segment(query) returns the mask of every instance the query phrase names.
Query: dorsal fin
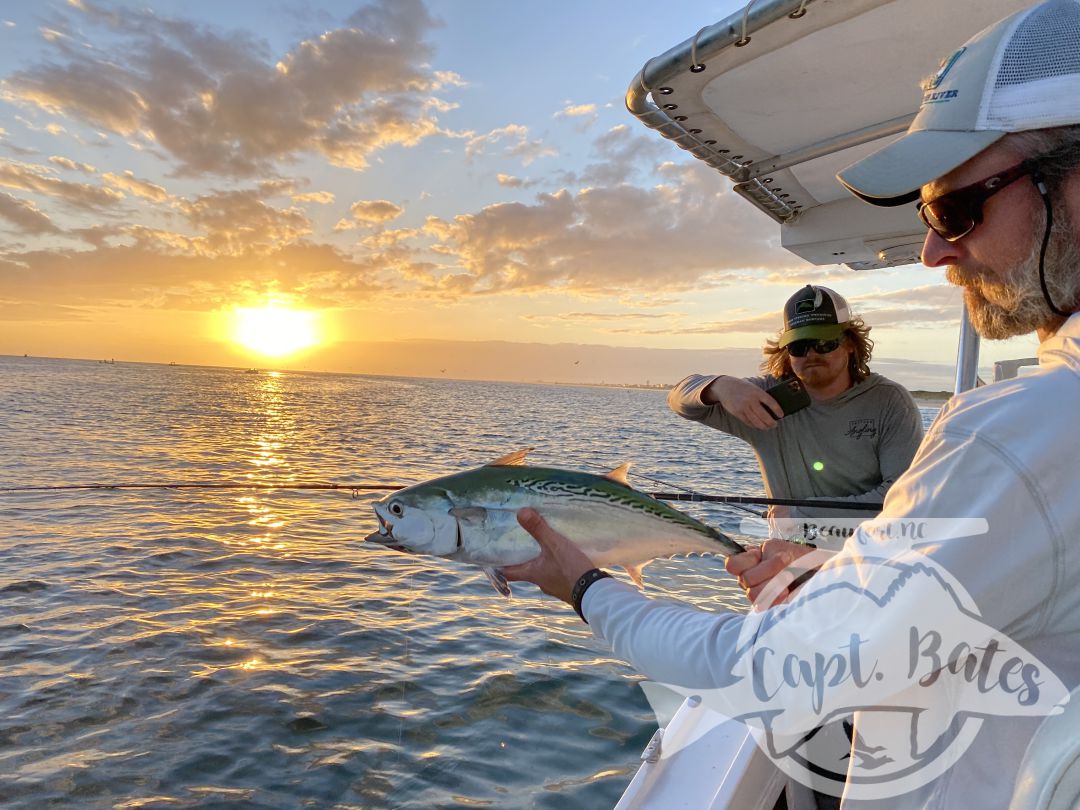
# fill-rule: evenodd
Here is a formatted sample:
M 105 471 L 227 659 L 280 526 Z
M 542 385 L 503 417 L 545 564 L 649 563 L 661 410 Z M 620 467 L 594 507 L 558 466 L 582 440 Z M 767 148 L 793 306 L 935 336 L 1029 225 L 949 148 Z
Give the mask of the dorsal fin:
M 525 459 L 529 452 L 534 449 L 530 447 L 518 450 L 503 456 L 493 461 L 487 463 L 485 466 L 520 466 L 525 464 Z
M 628 472 L 633 462 L 626 462 L 608 473 L 604 476 L 610 479 L 623 484 L 629 486 L 628 477 Z

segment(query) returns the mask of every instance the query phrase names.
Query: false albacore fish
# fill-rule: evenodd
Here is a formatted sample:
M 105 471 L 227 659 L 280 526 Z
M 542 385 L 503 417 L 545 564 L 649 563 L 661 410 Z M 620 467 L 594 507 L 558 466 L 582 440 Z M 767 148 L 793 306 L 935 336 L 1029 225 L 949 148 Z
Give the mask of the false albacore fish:
M 653 559 L 688 553 L 734 554 L 744 550 L 736 541 L 668 505 L 631 488 L 625 481 L 629 463 L 604 476 L 558 469 L 523 466 L 528 450 L 520 450 L 482 467 L 421 483 L 393 493 L 373 504 L 381 529 L 365 539 L 406 553 L 427 554 L 480 566 L 498 591 L 509 597 L 510 589 L 499 568 L 531 560 L 541 552 L 538 543 L 517 523 L 516 512 L 523 507 L 535 508 L 555 530 L 574 540 L 598 566 L 622 565 L 639 586 L 642 566 Z

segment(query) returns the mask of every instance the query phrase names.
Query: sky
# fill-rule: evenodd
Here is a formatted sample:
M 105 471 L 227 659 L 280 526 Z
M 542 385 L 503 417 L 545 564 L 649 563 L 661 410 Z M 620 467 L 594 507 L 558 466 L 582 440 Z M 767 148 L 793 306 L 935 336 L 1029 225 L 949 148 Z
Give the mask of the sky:
M 9 0 L 0 4 L 0 354 L 527 381 L 673 383 L 689 372 L 753 374 L 763 341 L 779 329 L 782 301 L 806 282 L 837 288 L 874 329 L 876 368 L 913 388 L 950 389 L 962 297 L 935 270 L 913 267 L 855 273 L 841 266 L 814 267 L 780 248 L 778 225 L 732 192 L 731 182 L 637 123 L 624 107 L 625 90 L 645 62 L 742 7 L 733 1 L 651 3 L 624 1 L 384 0 L 380 2 Z M 983 361 L 1034 355 L 1033 338 L 984 345 Z

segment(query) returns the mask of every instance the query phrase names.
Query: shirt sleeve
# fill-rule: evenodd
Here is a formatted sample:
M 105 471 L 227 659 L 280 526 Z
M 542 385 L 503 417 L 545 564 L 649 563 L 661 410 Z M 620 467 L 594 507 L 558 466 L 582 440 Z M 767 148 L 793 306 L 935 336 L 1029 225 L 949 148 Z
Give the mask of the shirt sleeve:
M 668 406 L 674 412 L 685 419 L 696 421 L 743 439 L 753 444 L 753 439 L 763 433 L 729 414 L 718 404 L 707 405 L 702 402 L 702 393 L 711 383 L 722 375 L 700 375 L 694 374 L 687 377 L 672 389 L 668 396 Z M 765 377 L 744 378 L 744 380 L 764 390 L 767 386 Z
M 793 653 L 800 661 L 827 660 L 855 644 L 864 667 L 862 683 L 852 678 L 827 689 L 830 705 L 856 707 L 877 705 L 914 687 L 922 672 L 896 666 L 879 678 L 869 676 L 875 663 L 906 656 L 910 641 L 939 626 L 954 611 L 958 622 L 971 618 L 934 579 L 898 578 L 898 564 L 915 568 L 925 561 L 961 585 L 983 625 L 1021 640 L 1045 622 L 1043 603 L 1053 596 L 1056 586 L 1055 560 L 1060 551 L 1034 481 L 999 449 L 973 436 L 938 434 L 892 491 L 877 525 L 922 525 L 929 534 L 914 544 L 883 535 L 867 523 L 784 605 L 746 616 L 727 611 L 706 613 L 686 605 L 647 598 L 626 584 L 605 579 L 587 591 L 582 609 L 594 633 L 611 644 L 615 653 L 651 679 L 694 689 L 722 689 L 741 680 L 769 685 L 782 684 Z M 808 728 L 824 719 L 812 706 L 811 686 L 803 683 L 773 694 L 791 728 Z M 988 530 L 949 535 L 949 522 L 959 518 L 985 518 Z M 746 711 L 733 703 L 727 711 L 731 717 Z

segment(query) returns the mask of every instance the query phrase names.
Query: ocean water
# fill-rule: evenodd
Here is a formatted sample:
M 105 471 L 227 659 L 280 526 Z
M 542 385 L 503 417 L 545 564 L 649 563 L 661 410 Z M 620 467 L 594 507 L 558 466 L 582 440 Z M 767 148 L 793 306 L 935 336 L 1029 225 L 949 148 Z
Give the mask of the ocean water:
M 520 583 L 505 601 L 475 568 L 389 551 L 360 542 L 376 525 L 370 503 L 383 492 L 148 489 L 0 494 L 0 805 L 6 808 L 602 808 L 615 804 L 656 726 L 633 669 L 611 655 L 569 608 Z M 598 472 L 633 460 L 639 489 L 690 487 L 713 494 L 761 494 L 756 462 L 743 443 L 672 415 L 661 391 L 387 378 L 5 357 L 0 359 L 0 487 L 88 483 L 218 482 L 407 484 L 481 464 L 514 449 L 534 447 L 529 462 Z M 716 558 L 661 560 L 645 569 L 648 591 L 711 609 L 745 610 L 742 594 Z M 746 514 L 731 507 L 686 504 L 686 512 L 733 532 Z

